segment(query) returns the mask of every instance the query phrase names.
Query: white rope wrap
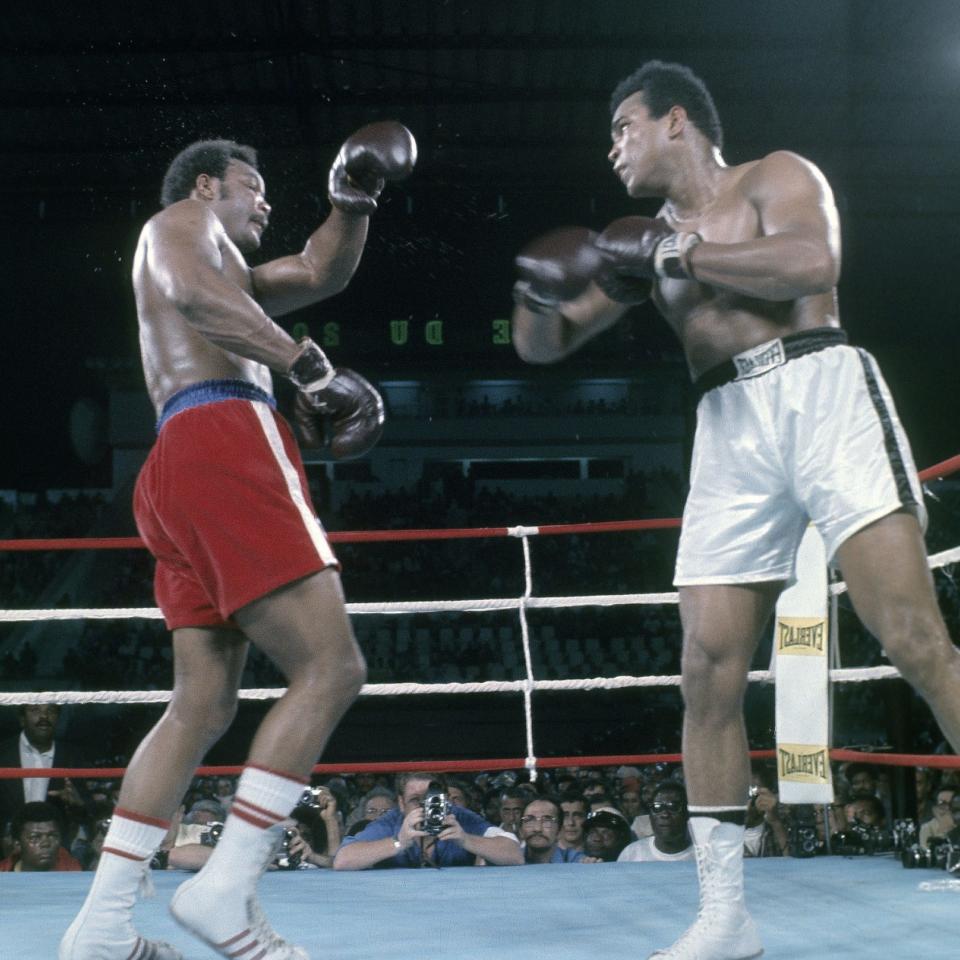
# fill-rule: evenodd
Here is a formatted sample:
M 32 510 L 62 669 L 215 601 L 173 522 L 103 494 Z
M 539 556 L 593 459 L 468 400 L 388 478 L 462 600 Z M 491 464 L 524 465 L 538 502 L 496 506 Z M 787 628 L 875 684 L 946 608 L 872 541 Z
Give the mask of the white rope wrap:
M 529 537 L 540 533 L 537 527 L 510 527 L 509 535 L 520 538 L 524 553 L 524 594 L 519 598 L 369 603 L 347 603 L 347 612 L 354 615 L 517 610 L 520 621 L 526 679 L 513 681 L 367 684 L 361 689 L 361 696 L 457 694 L 523 693 L 527 744 L 526 768 L 536 776 L 536 757 L 533 744 L 532 695 L 535 691 L 578 691 L 680 686 L 680 675 L 626 676 L 557 680 L 534 680 L 529 626 L 526 615 L 527 609 L 554 609 L 589 606 L 652 605 L 677 604 L 677 592 L 645 594 L 597 595 L 561 597 L 533 597 Z M 166 690 L 133 691 L 60 691 L 0 693 L 0 707 L 41 703 L 78 704 L 142 704 L 170 702 L 172 693 Z M 0 622 L 54 620 L 163 619 L 160 610 L 154 607 L 129 608 L 71 608 L 36 610 L 0 610 Z M 900 677 L 898 671 L 890 666 L 829 670 L 830 679 L 837 683 L 862 682 Z M 286 688 L 256 688 L 237 691 L 243 700 L 272 700 L 282 696 Z M 928 557 L 932 569 L 960 560 L 960 546 Z M 770 671 L 750 671 L 749 682 L 770 683 L 774 679 Z M 843 582 L 830 585 L 831 594 L 835 596 L 847 590 Z
M 361 690 L 360 696 L 513 693 L 531 691 L 572 691 L 607 690 L 646 687 L 677 687 L 681 681 L 680 675 L 649 675 L 644 677 L 625 676 L 576 679 L 427 683 L 366 684 Z M 139 691 L 101 691 L 75 692 L 61 691 L 0 693 L 0 706 L 10 706 L 43 703 L 76 704 L 164 703 L 170 700 L 172 692 L 163 690 L 143 690 Z M 830 680 L 840 683 L 860 682 L 898 678 L 900 673 L 893 666 L 837 669 L 830 670 Z M 285 688 L 252 688 L 237 691 L 241 700 L 272 700 L 284 695 Z M 750 671 L 747 678 L 751 682 L 769 683 L 775 681 L 770 671 Z
M 673 593 L 594 595 L 580 596 L 499 598 L 440 601 L 397 601 L 374 603 L 348 603 L 346 607 L 349 614 L 360 615 L 380 614 L 385 615 L 398 615 L 414 613 L 453 612 L 483 612 L 499 610 L 518 610 L 523 606 L 527 608 L 567 608 L 588 606 L 651 605 L 677 604 L 679 594 Z M 8 609 L 0 610 L 0 622 L 22 622 L 46 620 L 125 619 L 163 619 L 160 610 L 154 607 L 132 608 L 59 608 L 26 610 Z

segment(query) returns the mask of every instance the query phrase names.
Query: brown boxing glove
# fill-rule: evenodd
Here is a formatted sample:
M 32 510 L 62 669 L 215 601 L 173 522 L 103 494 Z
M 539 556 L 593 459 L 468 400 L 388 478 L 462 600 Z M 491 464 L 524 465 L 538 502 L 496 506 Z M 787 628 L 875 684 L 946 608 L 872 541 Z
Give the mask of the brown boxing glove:
M 406 127 L 395 121 L 381 121 L 366 125 L 355 132 L 343 144 L 330 170 L 328 180 L 328 195 L 333 206 L 345 212 L 364 215 L 372 214 L 377 208 L 377 200 L 387 181 L 403 180 L 411 173 L 418 157 L 416 140 Z
M 328 445 L 334 458 L 338 460 L 359 458 L 369 452 L 376 444 L 382 434 L 385 418 L 383 401 L 378 391 L 361 375 L 347 368 L 337 368 L 334 377 L 324 388 L 310 392 L 298 392 L 294 403 L 293 420 L 295 429 L 302 446 L 315 449 Z

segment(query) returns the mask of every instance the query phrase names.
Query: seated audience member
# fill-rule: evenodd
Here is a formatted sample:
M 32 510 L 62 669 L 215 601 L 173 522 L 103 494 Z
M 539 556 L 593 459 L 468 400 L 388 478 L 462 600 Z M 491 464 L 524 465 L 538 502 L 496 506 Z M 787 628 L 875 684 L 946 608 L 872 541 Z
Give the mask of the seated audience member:
M 26 768 L 77 767 L 87 766 L 86 762 L 70 744 L 56 736 L 61 710 L 60 706 L 51 703 L 21 705 L 18 710 L 21 731 L 19 735 L 0 741 L 0 767 Z M 37 777 L 0 780 L 0 820 L 11 819 L 24 803 L 46 801 L 58 807 L 58 817 L 64 839 L 71 841 L 78 825 L 89 818 L 91 811 L 91 798 L 85 780 Z
M 500 807 L 500 790 L 495 788 L 488 790 L 483 794 L 480 813 L 489 822 L 498 824 L 502 822 Z
M 858 823 L 864 826 L 883 828 L 886 824 L 886 816 L 883 804 L 879 797 L 873 796 L 862 796 L 853 798 L 846 806 L 846 814 L 849 821 Z
M 519 818 L 527 802 L 531 799 L 526 790 L 518 786 L 510 786 L 501 790 L 499 801 L 501 821 L 500 829 L 518 836 Z
M 631 831 L 635 837 L 640 838 L 652 835 L 649 815 L 644 806 L 639 783 L 629 783 L 622 786 L 616 804 L 631 826 Z
M 956 791 L 951 802 L 951 814 L 955 825 L 952 830 L 948 833 L 948 839 L 955 845 L 960 845 L 960 791 Z
M 655 788 L 650 805 L 650 819 L 654 835 L 637 840 L 625 846 L 616 859 L 623 862 L 688 860 L 694 859 L 694 851 L 688 828 L 689 815 L 685 788 L 682 784 L 671 782 L 662 782 Z
M 424 801 L 432 782 L 442 783 L 442 777 L 426 772 L 403 773 L 397 777 L 397 807 L 372 822 L 360 833 L 345 838 L 334 859 L 334 868 L 338 870 L 356 870 L 374 867 L 464 866 L 474 865 L 480 860 L 492 865 L 518 865 L 523 863 L 523 854 L 517 839 L 512 833 L 491 824 L 475 813 L 454 805 L 443 819 L 436 835 L 424 830 Z
M 9 857 L 0 862 L 0 872 L 30 872 L 81 871 L 83 866 L 61 845 L 62 833 L 57 807 L 45 802 L 30 802 L 22 805 L 12 819 L 12 833 L 14 840 L 14 851 Z
M 549 797 L 542 797 L 529 802 L 523 811 L 519 822 L 520 838 L 523 843 L 526 864 L 539 863 L 577 863 L 586 860 L 581 850 L 561 848 L 558 843 L 564 817 L 564 813 L 559 800 Z
M 579 792 L 571 791 L 560 795 L 561 808 L 563 812 L 563 822 L 558 844 L 562 849 L 583 851 L 584 839 L 584 825 L 588 812 L 588 804 Z
M 451 803 L 457 806 L 477 812 L 476 808 L 475 793 L 470 784 L 463 780 L 450 778 L 447 778 L 447 794 Z
M 844 769 L 844 775 L 849 786 L 848 794 L 851 799 L 863 796 L 877 796 L 878 776 L 875 768 L 869 764 L 858 762 L 850 762 Z
M 347 821 L 347 829 L 351 828 L 360 820 L 373 821 L 396 807 L 395 794 L 386 787 L 375 785 L 361 797 L 354 807 Z
M 766 857 L 787 855 L 789 848 L 789 833 L 786 825 L 780 816 L 780 807 L 778 794 L 773 790 L 773 779 L 765 767 L 754 767 L 751 772 L 751 787 L 746 814 L 744 840 L 744 856 L 749 857 Z
M 586 856 L 607 862 L 616 861 L 622 851 L 631 841 L 629 825 L 622 815 L 611 810 L 601 810 L 588 814 L 584 824 L 584 852 Z
M 933 807 L 935 801 L 936 793 L 940 783 L 939 771 L 928 767 L 915 767 L 915 790 L 918 822 L 922 823 L 932 818 L 934 814 Z
M 924 847 L 929 847 L 931 838 L 945 838 L 956 826 L 951 810 L 956 791 L 951 787 L 943 787 L 936 791 L 932 818 L 921 825 L 919 833 L 919 844 Z

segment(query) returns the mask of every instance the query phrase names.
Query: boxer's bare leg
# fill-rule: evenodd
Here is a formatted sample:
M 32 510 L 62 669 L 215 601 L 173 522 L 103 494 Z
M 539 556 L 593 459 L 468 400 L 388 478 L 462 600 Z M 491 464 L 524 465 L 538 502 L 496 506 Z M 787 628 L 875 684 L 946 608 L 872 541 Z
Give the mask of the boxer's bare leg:
M 743 838 L 749 776 L 749 757 L 743 710 L 749 665 L 761 634 L 773 611 L 783 583 L 772 582 L 755 584 L 680 586 L 679 601 L 684 634 L 682 685 L 684 699 L 683 760 L 690 816 L 689 825 L 698 865 L 701 904 L 696 922 L 670 947 L 650 955 L 661 960 L 745 960 L 762 954 L 762 944 L 745 904 L 743 888 Z
M 233 617 L 246 636 L 276 664 L 288 681 L 287 690 L 266 715 L 255 736 L 249 755 L 249 762 L 303 776 L 308 775 L 333 730 L 365 682 L 365 665 L 350 625 L 338 572 L 330 568 L 277 590 L 239 610 Z
M 168 820 L 181 801 L 204 755 L 229 727 L 237 711 L 237 693 L 249 646 L 245 638 L 238 630 L 225 628 L 191 628 L 173 630 L 174 682 L 172 698 L 164 714 L 140 744 L 129 764 L 122 784 L 118 806 L 148 816 Z
M 749 779 L 748 747 L 743 714 L 743 701 L 747 685 L 747 673 L 762 630 L 768 621 L 782 586 L 781 582 L 760 584 L 691 586 L 679 586 L 679 606 L 683 632 L 682 687 L 684 702 L 683 741 L 684 775 L 690 806 L 740 806 L 745 804 Z
M 838 550 L 837 558 L 856 612 L 902 675 L 929 704 L 945 736 L 955 751 L 960 752 L 960 652 L 950 638 L 939 607 L 920 526 L 912 514 L 899 510 L 879 520 L 850 537 Z
M 330 734 L 359 691 L 365 677 L 365 666 L 347 617 L 338 573 L 329 569 L 283 587 L 239 610 L 233 617 L 248 638 L 268 654 L 287 677 L 289 687 L 267 714 L 256 734 L 219 843 L 202 871 L 179 888 L 170 905 L 176 920 L 224 957 L 246 952 L 267 960 L 305 960 L 307 954 L 276 936 L 256 902 L 256 882 L 272 858 L 276 829 L 297 803 L 311 769 Z

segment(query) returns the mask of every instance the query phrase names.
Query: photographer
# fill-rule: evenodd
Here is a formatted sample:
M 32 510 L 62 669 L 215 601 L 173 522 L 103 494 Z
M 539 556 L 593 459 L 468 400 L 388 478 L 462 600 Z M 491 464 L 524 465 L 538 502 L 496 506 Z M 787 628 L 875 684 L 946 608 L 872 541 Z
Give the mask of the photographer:
M 745 821 L 744 852 L 745 857 L 766 857 L 787 855 L 789 851 L 789 830 L 780 815 L 779 795 L 773 790 L 773 779 L 767 769 L 762 767 L 754 767 L 751 773 L 751 782 Z
M 334 870 L 359 870 L 374 867 L 465 866 L 476 864 L 479 860 L 496 865 L 519 865 L 524 862 L 521 847 L 513 835 L 491 824 L 478 815 L 459 806 L 449 805 L 445 795 L 429 788 L 443 785 L 440 776 L 425 772 L 411 772 L 397 776 L 397 793 L 398 809 L 390 811 L 372 822 L 355 836 L 345 838 L 334 859 Z

